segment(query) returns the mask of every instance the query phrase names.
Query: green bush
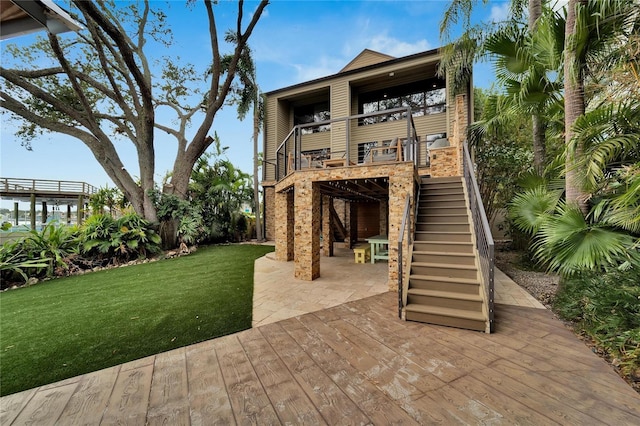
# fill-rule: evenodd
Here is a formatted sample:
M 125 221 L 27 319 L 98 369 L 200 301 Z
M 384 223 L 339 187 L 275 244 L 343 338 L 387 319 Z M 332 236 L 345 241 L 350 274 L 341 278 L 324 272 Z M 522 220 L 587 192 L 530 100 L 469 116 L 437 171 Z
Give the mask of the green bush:
M 606 273 L 598 272 L 584 273 L 564 279 L 554 302 L 554 307 L 560 316 L 575 323 L 579 330 L 589 335 L 611 356 L 620 360 L 620 367 L 625 375 L 640 371 L 640 271 L 635 268 L 625 271 L 613 270 Z
M 85 255 L 117 261 L 125 261 L 140 258 L 160 251 L 161 239 L 148 222 L 135 213 L 129 213 L 115 220 L 109 215 L 102 214 L 90 216 L 81 231 L 82 248 Z

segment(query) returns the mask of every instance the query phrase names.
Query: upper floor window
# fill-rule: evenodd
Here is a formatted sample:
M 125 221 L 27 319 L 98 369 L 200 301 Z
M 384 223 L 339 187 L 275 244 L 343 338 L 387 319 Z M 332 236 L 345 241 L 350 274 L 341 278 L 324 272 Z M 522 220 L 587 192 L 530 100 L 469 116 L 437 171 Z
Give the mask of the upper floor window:
M 329 103 L 325 101 L 308 105 L 298 106 L 294 107 L 294 125 L 306 124 L 325 121 L 330 119 Z M 319 132 L 329 131 L 331 127 L 330 123 L 325 125 L 304 127 L 301 132 L 303 134 L 309 134 Z
M 438 113 L 446 111 L 446 92 L 444 80 L 432 79 L 393 87 L 359 94 L 359 113 L 363 114 L 383 111 L 403 107 L 410 107 L 412 116 L 414 117 Z M 389 114 L 378 115 L 361 119 L 359 125 L 365 125 L 394 120 L 406 119 L 406 112 L 397 112 Z

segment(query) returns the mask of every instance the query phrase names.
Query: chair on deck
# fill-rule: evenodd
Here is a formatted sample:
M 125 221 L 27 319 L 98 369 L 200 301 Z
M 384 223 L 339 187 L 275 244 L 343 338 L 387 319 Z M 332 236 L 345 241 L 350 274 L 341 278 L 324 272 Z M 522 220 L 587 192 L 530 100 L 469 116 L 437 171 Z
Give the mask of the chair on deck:
M 403 157 L 403 149 L 402 142 L 400 142 L 398 137 L 395 137 L 389 145 L 379 146 L 374 147 L 370 148 L 369 154 L 365 159 L 365 163 L 382 162 L 387 162 L 402 161 Z

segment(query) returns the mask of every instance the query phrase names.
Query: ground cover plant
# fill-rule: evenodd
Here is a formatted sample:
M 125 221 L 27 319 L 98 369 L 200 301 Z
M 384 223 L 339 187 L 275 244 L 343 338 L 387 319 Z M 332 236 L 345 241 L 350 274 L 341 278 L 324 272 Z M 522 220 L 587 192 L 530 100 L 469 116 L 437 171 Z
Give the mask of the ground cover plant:
M 598 272 L 585 272 L 579 275 L 565 278 L 557 293 L 553 309 L 563 318 L 573 322 L 577 331 L 589 336 L 612 362 L 630 382 L 640 382 L 640 272 L 636 268 L 625 271 L 611 270 L 606 273 Z
M 0 394 L 5 395 L 183 346 L 251 328 L 254 260 L 270 251 L 274 247 L 251 245 L 207 246 L 188 256 L 57 279 L 30 287 L 0 293 L 0 371 L 1 383 Z

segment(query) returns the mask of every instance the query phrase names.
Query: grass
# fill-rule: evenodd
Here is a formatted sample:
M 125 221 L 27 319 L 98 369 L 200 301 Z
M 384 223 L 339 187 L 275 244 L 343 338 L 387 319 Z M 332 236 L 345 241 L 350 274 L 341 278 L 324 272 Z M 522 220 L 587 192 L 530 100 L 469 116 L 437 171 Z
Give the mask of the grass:
M 5 395 L 144 357 L 246 329 L 251 328 L 254 260 L 273 250 L 269 246 L 233 245 L 204 247 L 189 256 L 54 280 L 34 286 L 6 292 L 0 295 L 0 394 Z

